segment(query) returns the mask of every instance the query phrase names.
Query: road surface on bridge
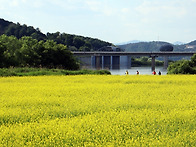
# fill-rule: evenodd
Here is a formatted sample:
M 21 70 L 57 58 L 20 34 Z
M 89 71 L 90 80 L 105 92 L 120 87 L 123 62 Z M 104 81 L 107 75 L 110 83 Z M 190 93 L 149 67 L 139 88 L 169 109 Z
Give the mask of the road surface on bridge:
M 100 51 L 97 51 L 93 52 L 72 52 L 74 55 L 79 56 L 89 55 L 90 56 L 191 56 L 195 54 L 196 54 L 196 52 L 108 52 Z

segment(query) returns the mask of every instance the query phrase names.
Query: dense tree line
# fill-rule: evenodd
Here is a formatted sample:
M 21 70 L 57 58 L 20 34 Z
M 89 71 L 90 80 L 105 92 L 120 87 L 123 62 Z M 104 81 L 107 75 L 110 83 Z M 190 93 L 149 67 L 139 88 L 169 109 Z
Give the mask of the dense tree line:
M 36 67 L 57 68 L 62 68 L 70 70 L 75 70 L 79 68 L 79 65 L 73 56 L 73 54 L 69 51 L 65 45 L 61 44 L 57 44 L 55 41 L 51 40 L 46 40 L 46 41 L 34 39 L 33 38 L 28 36 L 24 36 L 19 39 L 17 37 L 13 36 L 1 35 L 0 38 L 0 67 L 12 67 L 10 66 L 17 67 Z
M 152 63 L 151 58 L 146 57 L 142 57 L 138 58 L 132 57 L 131 60 L 131 66 L 134 67 L 147 66 L 151 66 Z M 163 66 L 163 61 L 156 60 L 156 62 L 155 60 L 156 66 Z
M 168 69 L 168 73 L 171 74 L 196 74 L 196 54 L 194 54 L 191 58 L 191 60 L 183 60 L 177 61 L 169 65 Z
M 100 40 L 87 37 L 80 36 L 67 34 L 65 33 L 55 32 L 57 33 L 47 33 L 47 35 L 46 35 L 49 40 L 53 40 L 58 43 L 64 44 L 68 46 L 69 50 L 74 51 L 95 51 L 101 48 L 102 47 L 106 46 L 110 46 L 113 44 L 106 42 Z
M 51 33 L 43 34 L 38 27 L 36 30 L 34 27 L 25 25 L 20 25 L 18 22 L 17 24 L 7 21 L 0 19 L 0 35 L 2 35 L 4 34 L 8 36 L 12 36 L 12 35 L 19 39 L 23 37 L 24 36 L 29 36 L 39 41 L 41 40 L 45 41 L 48 40 L 52 40 L 56 42 L 58 43 L 56 44 L 63 44 L 67 46 L 68 50 L 75 51 L 95 51 L 99 49 L 104 46 L 110 46 L 113 44 L 97 39 L 92 39 L 94 38 L 80 36 L 57 32 L 55 33 Z

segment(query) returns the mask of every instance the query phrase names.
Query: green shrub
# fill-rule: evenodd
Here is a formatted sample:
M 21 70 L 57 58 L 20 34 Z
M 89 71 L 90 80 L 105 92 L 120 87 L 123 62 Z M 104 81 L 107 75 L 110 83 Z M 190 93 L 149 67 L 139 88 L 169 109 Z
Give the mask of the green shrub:
M 98 75 L 111 75 L 111 73 L 109 71 L 105 70 L 76 70 L 76 71 L 60 69 L 55 69 L 39 68 L 31 68 L 26 67 L 22 68 L 0 68 L 0 76 L 31 76 L 49 75 L 85 75 L 89 74 Z

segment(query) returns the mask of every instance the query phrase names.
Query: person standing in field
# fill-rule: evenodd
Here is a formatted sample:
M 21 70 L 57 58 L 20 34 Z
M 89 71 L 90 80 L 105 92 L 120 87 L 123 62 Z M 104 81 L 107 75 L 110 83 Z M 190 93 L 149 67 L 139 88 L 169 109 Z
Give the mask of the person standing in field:
M 158 74 L 161 75 L 161 72 L 159 70 Z
M 127 69 L 125 73 L 127 76 L 129 73 Z
M 139 75 L 139 71 L 136 71 L 136 74 Z
M 156 71 L 155 70 L 151 73 L 154 75 L 156 75 Z

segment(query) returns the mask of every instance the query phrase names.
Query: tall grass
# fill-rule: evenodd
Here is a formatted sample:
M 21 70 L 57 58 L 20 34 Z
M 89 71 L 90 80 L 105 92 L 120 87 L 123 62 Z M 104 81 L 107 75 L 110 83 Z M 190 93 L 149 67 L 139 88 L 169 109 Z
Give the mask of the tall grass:
M 105 70 L 81 70 L 73 71 L 61 69 L 55 69 L 39 68 L 0 68 L 0 76 L 5 76 L 3 77 L 10 76 L 32 76 L 49 75 L 81 75 L 92 74 L 96 75 L 111 74 L 109 71 Z

